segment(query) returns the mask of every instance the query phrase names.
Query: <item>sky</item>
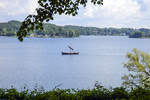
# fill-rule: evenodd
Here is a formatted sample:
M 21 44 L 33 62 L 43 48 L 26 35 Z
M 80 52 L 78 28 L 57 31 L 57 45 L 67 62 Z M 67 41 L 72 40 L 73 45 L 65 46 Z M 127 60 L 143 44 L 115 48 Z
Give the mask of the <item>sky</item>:
M 59 25 L 73 25 L 84 26 L 103 27 L 113 27 L 120 28 L 124 27 L 129 28 L 150 28 L 150 8 L 149 3 L 150 5 L 150 0 L 104 0 L 104 5 L 100 6 L 99 5 L 95 6 L 89 2 L 88 3 L 86 8 L 82 7 L 81 6 L 78 15 L 74 17 L 70 16 L 62 15 L 61 16 L 57 15 L 54 17 L 54 20 L 49 22 L 50 23 L 51 23 Z M 0 0 L 0 22 L 6 22 L 12 20 L 16 20 L 23 21 L 28 14 L 34 14 L 35 12 L 36 7 L 38 7 L 38 5 L 37 0 Z

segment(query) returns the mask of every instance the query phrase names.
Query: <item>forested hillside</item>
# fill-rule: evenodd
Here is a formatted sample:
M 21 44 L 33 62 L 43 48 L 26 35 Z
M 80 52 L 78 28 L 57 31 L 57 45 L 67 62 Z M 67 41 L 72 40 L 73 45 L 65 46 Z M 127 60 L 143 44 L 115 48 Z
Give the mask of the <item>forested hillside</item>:
M 35 37 L 78 37 L 80 35 L 102 35 L 119 36 L 129 36 L 131 38 L 141 38 L 150 37 L 150 29 L 140 28 L 142 29 L 125 28 L 102 28 L 90 27 L 74 26 L 70 25 L 62 26 L 58 26 L 53 24 L 45 23 L 44 25 L 44 29 L 42 30 L 34 30 L 34 32 L 32 32 L 28 33 L 28 36 Z M 0 36 L 15 36 L 21 24 L 21 22 L 17 21 L 10 21 L 6 23 L 0 23 Z
M 66 25 L 68 26 L 63 26 L 67 29 L 72 29 L 78 31 L 80 35 L 103 35 L 118 36 L 129 36 L 131 38 L 139 38 L 146 37 L 150 37 L 150 29 L 140 28 L 141 29 L 126 28 L 104 28 L 88 27 L 76 26 Z M 138 32 L 138 36 L 137 34 Z
M 79 36 L 78 32 L 76 30 L 70 29 L 66 29 L 62 26 L 57 26 L 53 24 L 46 24 L 45 22 L 44 27 L 44 29 L 42 30 L 35 30 L 32 32 L 28 33 L 28 36 L 35 37 L 57 37 L 55 36 L 60 37 L 75 37 Z M 16 33 L 21 25 L 21 22 L 17 21 L 10 21 L 7 23 L 0 23 L 0 36 L 15 36 L 16 34 Z

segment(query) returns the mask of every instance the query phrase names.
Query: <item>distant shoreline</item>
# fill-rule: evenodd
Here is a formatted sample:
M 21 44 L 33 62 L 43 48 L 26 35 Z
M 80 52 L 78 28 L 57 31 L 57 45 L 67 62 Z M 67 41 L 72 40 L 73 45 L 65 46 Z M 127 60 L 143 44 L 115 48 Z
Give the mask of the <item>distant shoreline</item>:
M 43 27 L 45 28 L 42 30 L 34 30 L 34 31 L 27 34 L 27 37 L 32 37 L 49 38 L 57 38 L 61 37 L 65 38 L 78 37 L 81 35 L 85 35 L 86 36 L 90 35 L 101 36 L 129 36 L 131 38 L 150 38 L 150 29 L 142 28 L 138 29 L 130 28 L 104 28 L 90 27 L 76 26 L 70 25 L 62 26 L 58 26 L 54 24 L 46 23 L 44 23 Z M 4 23 L 0 23 L 0 36 L 15 36 L 17 33 L 21 25 L 21 22 L 13 20 L 14 21 L 9 21 Z
M 123 36 L 109 35 L 81 35 L 77 37 L 68 37 L 58 36 L 54 37 L 40 36 L 36 36 L 32 37 L 34 36 L 28 36 L 24 38 L 54 38 L 52 39 L 59 38 L 78 38 L 84 36 L 93 36 L 98 37 L 96 36 L 101 37 L 125 37 L 130 38 L 132 37 L 127 36 Z M 132 38 L 134 39 L 149 39 L 150 37 L 142 37 L 140 38 Z M 8 37 L 19 38 L 17 36 L 0 36 L 1 37 Z

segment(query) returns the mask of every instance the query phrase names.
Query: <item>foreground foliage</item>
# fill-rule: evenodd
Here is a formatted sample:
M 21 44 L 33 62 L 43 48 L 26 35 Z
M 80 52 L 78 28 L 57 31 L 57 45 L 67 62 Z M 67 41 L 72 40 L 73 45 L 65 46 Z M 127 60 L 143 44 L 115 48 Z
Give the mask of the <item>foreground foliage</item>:
M 24 89 L 24 90 L 20 92 L 15 89 L 16 88 L 6 89 L 0 89 L 0 99 L 5 100 L 150 100 L 150 90 L 142 88 L 138 88 L 132 89 L 129 91 L 128 91 L 124 88 L 123 87 L 119 87 L 115 88 L 107 89 L 100 85 L 96 83 L 95 87 L 92 89 L 86 89 L 88 90 L 83 89 L 79 90 L 80 89 L 56 89 L 49 91 L 44 91 L 43 89 L 41 90 L 35 89 L 31 91 L 27 90 L 29 89 Z
M 125 69 L 126 67 L 130 73 L 129 74 L 124 76 L 122 79 L 124 80 L 123 84 L 128 87 L 131 88 L 138 87 L 149 88 L 150 90 L 150 54 L 149 54 L 145 52 L 140 51 L 135 48 L 134 47 L 133 52 L 129 53 L 127 53 L 128 63 L 127 61 L 124 65 Z

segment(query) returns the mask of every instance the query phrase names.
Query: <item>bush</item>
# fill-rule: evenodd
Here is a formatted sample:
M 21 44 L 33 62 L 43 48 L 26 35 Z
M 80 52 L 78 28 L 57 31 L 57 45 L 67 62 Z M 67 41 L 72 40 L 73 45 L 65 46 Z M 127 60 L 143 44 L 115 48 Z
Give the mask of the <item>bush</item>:
M 19 91 L 13 87 L 9 89 L 0 89 L 0 100 L 150 100 L 150 91 L 149 89 L 141 88 L 139 87 L 134 89 L 130 89 L 130 91 L 127 91 L 127 89 L 122 87 L 118 87 L 110 89 L 107 89 L 105 88 L 101 85 L 97 83 L 96 83 L 94 88 L 92 89 L 57 89 L 59 88 L 49 91 L 39 90 L 35 88 L 34 90 L 29 90 L 25 88 L 24 89 L 23 91 Z

